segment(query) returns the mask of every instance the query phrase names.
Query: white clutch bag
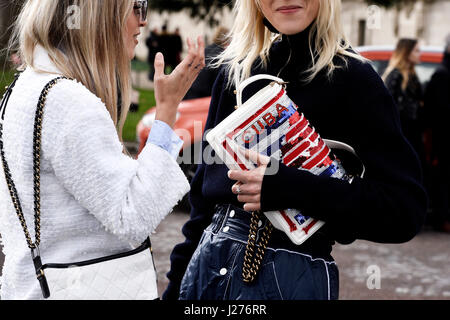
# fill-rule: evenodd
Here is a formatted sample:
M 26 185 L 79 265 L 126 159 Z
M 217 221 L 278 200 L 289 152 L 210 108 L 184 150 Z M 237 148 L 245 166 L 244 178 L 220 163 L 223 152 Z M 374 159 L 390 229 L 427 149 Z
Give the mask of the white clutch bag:
M 265 155 L 275 158 L 288 166 L 308 171 L 316 175 L 324 176 L 351 181 L 352 177 L 347 174 L 340 161 L 333 154 L 329 148 L 343 149 L 357 155 L 352 147 L 340 142 L 322 139 L 300 110 L 286 93 L 284 80 L 273 76 L 264 74 L 251 77 L 242 83 L 237 90 L 237 110 L 219 124 L 207 134 L 206 139 L 219 157 L 230 169 L 239 170 L 251 170 L 256 166 L 242 155 L 242 148 L 253 150 Z M 300 245 L 324 225 L 324 222 L 304 215 L 297 209 L 285 209 L 279 211 L 263 212 L 274 227 L 285 232 L 293 243 Z M 270 84 L 262 88 L 242 105 L 242 92 L 249 84 L 259 80 L 273 80 Z M 280 204 L 281 209 L 284 204 Z
M 150 253 L 149 243 L 145 243 L 138 248 L 125 254 L 120 254 L 104 258 L 67 264 L 46 264 L 41 267 L 48 282 L 50 295 L 49 300 L 153 300 L 158 298 L 156 275 L 151 252 Z

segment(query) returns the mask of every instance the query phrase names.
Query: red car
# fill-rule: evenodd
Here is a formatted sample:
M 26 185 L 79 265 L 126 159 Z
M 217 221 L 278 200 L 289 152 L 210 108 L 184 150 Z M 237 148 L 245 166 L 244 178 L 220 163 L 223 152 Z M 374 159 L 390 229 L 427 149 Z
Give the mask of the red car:
M 183 149 L 180 155 L 186 156 L 187 151 L 192 158 L 200 152 L 201 148 L 202 136 L 206 121 L 210 103 L 211 97 L 204 98 L 195 99 L 182 101 L 178 110 L 178 115 L 174 129 L 184 141 Z M 443 48 L 437 47 L 421 47 L 422 55 L 421 57 L 422 63 L 416 66 L 416 71 L 421 82 L 424 86 L 429 81 L 435 69 L 441 62 L 443 58 Z M 356 47 L 355 50 L 371 61 L 374 68 L 381 76 L 386 68 L 394 50 L 394 46 L 365 46 L 363 47 Z M 152 107 L 145 115 L 137 126 L 137 134 L 140 145 L 139 153 L 144 146 L 153 123 L 155 119 L 155 111 Z M 180 165 L 190 182 L 194 175 L 198 161 L 183 161 Z

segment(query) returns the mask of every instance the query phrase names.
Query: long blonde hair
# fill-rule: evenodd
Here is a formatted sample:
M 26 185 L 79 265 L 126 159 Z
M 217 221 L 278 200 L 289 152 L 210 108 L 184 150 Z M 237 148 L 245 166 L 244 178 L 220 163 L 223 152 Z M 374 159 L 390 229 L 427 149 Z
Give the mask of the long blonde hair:
M 226 63 L 229 76 L 228 85 L 236 85 L 250 76 L 252 66 L 259 57 L 264 68 L 267 66 L 270 48 L 277 38 L 265 26 L 263 22 L 264 17 L 259 4 L 259 0 L 237 0 L 233 9 L 235 20 L 229 36 L 231 40 L 230 44 L 224 52 L 218 56 L 214 66 L 217 67 Z M 320 7 L 318 16 L 313 23 L 309 36 L 311 60 L 311 67 L 305 71 L 306 76 L 305 81 L 310 82 L 321 70 L 326 69 L 329 78 L 337 67 L 333 61 L 334 57 L 338 55 L 344 58 L 349 56 L 365 62 L 362 56 L 347 50 L 351 47 L 344 35 L 341 23 L 341 0 L 320 0 Z M 314 52 L 311 48 L 316 48 Z
M 409 57 L 416 46 L 418 42 L 416 39 L 401 38 L 398 42 L 392 56 L 390 60 L 387 68 L 382 77 L 385 82 L 388 76 L 394 69 L 398 69 L 401 74 L 403 78 L 402 85 L 402 89 L 405 90 L 408 84 L 409 80 L 412 75 L 416 75 L 414 64 L 409 61 Z
M 34 48 L 38 45 L 42 46 L 48 53 L 49 57 L 64 76 L 75 79 L 80 82 L 103 101 L 115 124 L 120 141 L 122 138 L 122 130 L 129 107 L 131 90 L 130 63 L 123 38 L 125 28 L 128 15 L 132 13 L 133 1 L 113 0 L 27 0 L 24 4 L 16 22 L 14 32 L 9 45 L 10 50 L 17 50 L 24 65 L 36 69 L 33 59 Z M 68 27 L 73 13 L 79 13 L 80 21 L 79 27 L 75 26 Z M 118 113 L 119 102 L 121 106 L 121 113 L 119 117 Z

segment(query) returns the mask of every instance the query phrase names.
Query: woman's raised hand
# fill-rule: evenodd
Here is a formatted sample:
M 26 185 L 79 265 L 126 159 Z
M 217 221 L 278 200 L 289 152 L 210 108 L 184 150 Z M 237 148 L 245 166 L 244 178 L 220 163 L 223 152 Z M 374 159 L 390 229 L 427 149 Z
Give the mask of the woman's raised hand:
M 169 75 L 165 75 L 164 71 L 165 65 L 162 53 L 158 53 L 155 58 L 155 71 L 154 82 L 156 105 L 156 120 L 160 120 L 166 122 L 171 128 L 175 124 L 177 109 L 179 104 L 186 94 L 201 70 L 205 66 L 204 41 L 200 35 L 197 40 L 197 45 L 187 38 L 188 51 L 188 55 Z

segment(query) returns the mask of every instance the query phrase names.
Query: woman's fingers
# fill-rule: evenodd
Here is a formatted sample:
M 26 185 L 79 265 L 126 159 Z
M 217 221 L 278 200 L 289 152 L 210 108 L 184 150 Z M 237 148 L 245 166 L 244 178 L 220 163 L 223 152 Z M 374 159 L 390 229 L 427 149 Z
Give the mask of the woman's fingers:
M 187 40 L 188 50 L 188 55 L 169 75 L 165 75 L 164 71 L 165 67 L 164 57 L 161 52 L 156 55 L 154 64 L 155 68 L 155 77 L 154 81 L 155 87 L 155 96 L 157 104 L 157 112 L 158 120 L 162 120 L 169 124 L 173 124 L 175 120 L 176 110 L 180 102 L 187 92 L 205 64 L 204 59 L 204 44 L 203 39 L 199 37 L 196 44 L 189 39 Z
M 197 39 L 197 61 L 196 59 L 195 64 L 194 68 L 196 69 L 199 69 L 199 72 L 205 65 L 205 46 L 203 38 L 200 35 Z
M 243 171 L 235 170 L 231 170 L 229 171 L 228 172 L 228 177 L 232 180 L 240 181 L 241 182 L 245 183 L 249 182 L 250 177 L 251 173 L 250 171 Z
M 188 49 L 188 53 L 187 55 L 178 66 L 176 69 L 180 70 L 180 69 L 185 72 L 187 69 L 191 68 L 195 59 L 197 54 L 196 51 L 195 47 L 192 43 L 189 37 L 187 40 Z
M 259 203 L 245 203 L 243 207 L 244 210 L 250 212 L 257 211 L 261 210 L 261 204 Z
M 232 192 L 235 194 L 252 195 L 259 194 L 261 190 L 257 185 L 258 184 L 244 184 L 240 182 L 237 182 L 232 188 Z
M 160 52 L 158 52 L 155 57 L 154 65 L 155 71 L 155 77 L 158 78 L 162 77 L 164 74 L 164 70 L 165 66 L 164 57 L 162 53 Z
M 228 173 L 228 177 L 232 180 L 240 181 L 244 183 L 253 182 L 257 183 L 261 183 L 263 179 L 265 173 L 266 165 L 262 165 L 250 171 L 236 170 L 229 170 Z
M 179 66 L 182 71 L 189 71 L 192 73 L 187 73 L 186 75 L 194 76 L 204 67 L 205 63 L 205 56 L 204 51 L 205 47 L 204 42 L 200 35 L 197 40 L 197 44 L 193 44 L 189 37 L 187 40 L 188 48 L 188 54 L 185 59 L 181 62 Z
M 270 161 L 270 157 L 263 155 L 253 150 L 248 149 L 240 147 L 242 153 L 244 154 L 245 158 L 251 161 L 259 166 L 263 165 L 267 165 Z
M 158 97 L 160 105 L 165 100 L 169 101 L 171 105 L 176 107 L 189 89 L 201 70 L 204 66 L 204 42 L 201 36 L 197 41 L 197 46 L 191 39 L 187 38 L 188 52 L 188 56 L 175 68 L 171 74 L 165 75 L 164 71 L 165 67 L 164 57 L 161 52 L 156 55 L 154 64 L 155 68 L 155 95 Z
M 259 203 L 260 201 L 260 196 L 259 194 L 257 195 L 238 195 L 237 199 L 238 199 L 239 202 L 246 203 Z
M 261 155 L 256 152 L 243 149 L 246 158 L 259 165 L 258 167 L 250 171 L 232 170 L 228 171 L 228 177 L 232 180 L 239 181 L 232 186 L 232 192 L 238 195 L 237 197 L 238 201 L 244 203 L 244 210 L 249 211 L 256 211 L 261 209 L 261 197 L 262 183 L 267 165 L 270 161 L 269 157 Z

